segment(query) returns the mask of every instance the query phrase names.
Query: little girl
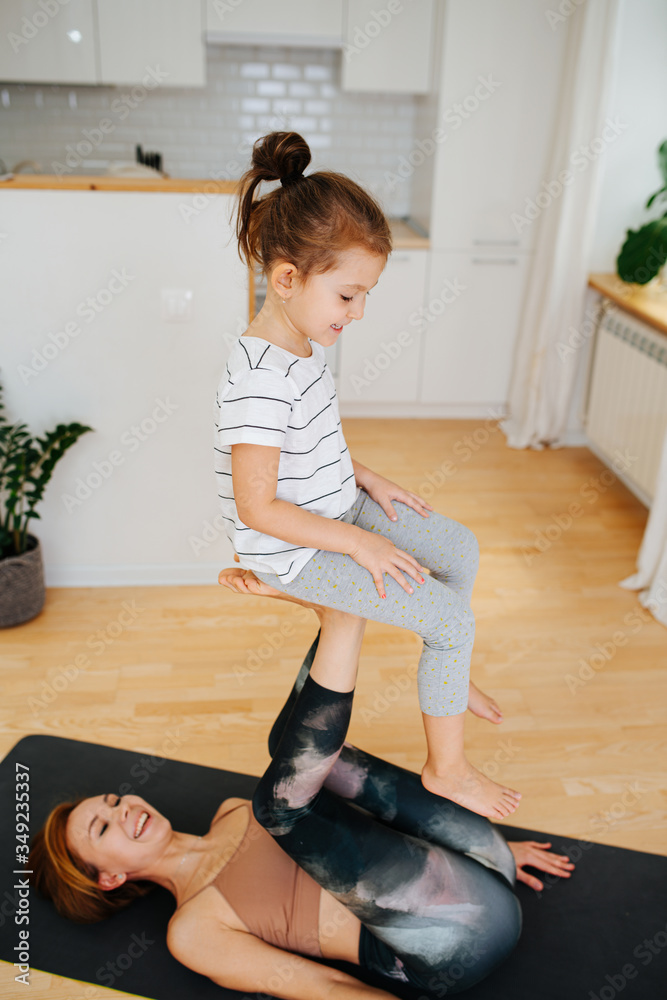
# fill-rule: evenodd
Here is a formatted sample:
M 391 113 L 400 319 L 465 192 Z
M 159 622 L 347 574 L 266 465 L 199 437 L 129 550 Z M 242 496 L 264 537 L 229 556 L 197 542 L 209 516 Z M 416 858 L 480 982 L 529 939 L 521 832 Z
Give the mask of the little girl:
M 229 536 L 243 568 L 285 595 L 415 631 L 424 641 L 418 675 L 418 692 L 429 750 L 421 781 L 426 788 L 482 815 L 499 820 L 516 810 L 520 794 L 485 777 L 468 762 L 462 749 L 465 707 L 497 723 L 502 719 L 498 706 L 468 682 L 475 623 L 469 604 L 479 558 L 477 539 L 466 527 L 439 514 L 423 499 L 352 460 L 343 435 L 334 385 L 322 348 L 333 345 L 344 327 L 363 316 L 365 299 L 380 277 L 392 248 L 389 224 L 375 199 L 343 174 L 326 171 L 303 175 L 312 155 L 305 140 L 295 132 L 273 132 L 254 143 L 251 168 L 240 179 L 236 226 L 240 256 L 250 265 L 259 263 L 267 277 L 266 303 L 231 350 L 216 396 L 215 457 L 220 500 Z M 253 196 L 261 181 L 281 180 L 281 185 L 257 201 Z

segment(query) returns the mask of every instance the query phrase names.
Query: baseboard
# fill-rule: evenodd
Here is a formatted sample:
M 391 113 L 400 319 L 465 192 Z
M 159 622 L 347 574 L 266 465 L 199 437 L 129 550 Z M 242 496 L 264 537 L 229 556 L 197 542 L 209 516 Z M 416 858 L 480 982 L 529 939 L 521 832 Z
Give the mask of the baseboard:
M 217 580 L 218 574 L 223 567 L 223 562 L 209 563 L 157 564 L 78 566 L 46 567 L 45 572 L 46 587 L 94 587 L 139 586 L 212 585 L 218 586 Z
M 342 418 L 399 419 L 465 419 L 498 420 L 506 416 L 507 408 L 506 403 L 467 403 L 449 404 L 445 403 L 429 404 L 413 402 L 339 401 L 339 410 Z

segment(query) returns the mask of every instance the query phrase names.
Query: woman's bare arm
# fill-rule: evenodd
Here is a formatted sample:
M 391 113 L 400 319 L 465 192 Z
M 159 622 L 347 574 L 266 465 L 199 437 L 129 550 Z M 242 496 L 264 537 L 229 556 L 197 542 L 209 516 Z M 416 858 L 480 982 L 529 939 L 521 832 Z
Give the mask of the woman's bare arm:
M 396 1000 L 392 994 L 366 985 L 353 977 L 311 960 L 273 946 L 249 933 L 223 928 L 213 920 L 205 920 L 184 915 L 177 923 L 170 925 L 166 942 L 171 953 L 178 961 L 221 986 L 247 993 L 261 993 L 285 1000 Z

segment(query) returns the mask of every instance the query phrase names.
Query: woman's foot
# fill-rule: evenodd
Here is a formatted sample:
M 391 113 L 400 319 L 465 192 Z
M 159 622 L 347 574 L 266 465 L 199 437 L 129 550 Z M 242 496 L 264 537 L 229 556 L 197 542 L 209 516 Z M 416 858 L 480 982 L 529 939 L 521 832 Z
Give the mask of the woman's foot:
M 515 811 L 519 804 L 521 794 L 505 786 L 499 785 L 474 768 L 464 757 L 458 764 L 439 773 L 434 770 L 427 760 L 421 775 L 422 783 L 429 791 L 451 800 L 471 811 L 494 820 L 503 819 Z
M 273 588 L 259 580 L 252 571 L 243 569 L 239 567 L 229 567 L 220 571 L 218 578 L 220 584 L 235 592 L 273 597 L 281 599 L 288 599 L 286 595 L 280 591 Z M 235 561 L 239 558 L 235 556 Z
M 502 712 L 494 699 L 484 693 L 471 681 L 469 683 L 469 693 L 468 708 L 472 713 L 493 723 L 498 724 L 503 721 L 503 717 Z
M 263 582 L 251 571 L 236 567 L 229 567 L 220 571 L 218 578 L 220 584 L 237 593 L 248 594 L 258 596 L 269 597 L 294 603 L 314 611 L 322 625 L 326 622 L 328 628 L 337 627 L 350 627 L 353 620 L 357 628 L 364 619 L 352 614 L 306 601 L 278 590 Z

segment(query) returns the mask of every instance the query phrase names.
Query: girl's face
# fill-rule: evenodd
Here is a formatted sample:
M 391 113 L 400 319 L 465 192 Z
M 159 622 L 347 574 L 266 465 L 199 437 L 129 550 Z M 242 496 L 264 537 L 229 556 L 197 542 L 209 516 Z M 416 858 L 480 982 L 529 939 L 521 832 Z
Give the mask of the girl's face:
M 110 793 L 85 799 L 73 809 L 67 821 L 66 836 L 68 846 L 85 861 L 95 866 L 100 871 L 100 883 L 103 888 L 113 888 L 116 884 L 109 884 L 105 876 L 125 873 L 130 878 L 147 869 L 153 862 L 160 858 L 171 837 L 172 829 L 169 821 L 137 795 L 120 796 Z
M 361 319 L 364 313 L 366 296 L 371 288 L 376 284 L 386 264 L 385 256 L 373 255 L 360 247 L 346 251 L 342 256 L 336 269 L 321 274 L 311 275 L 305 283 L 300 282 L 297 274 L 285 289 L 278 281 L 278 294 L 287 300 L 284 307 L 285 318 L 294 331 L 326 347 L 333 345 L 344 327 L 354 319 Z

